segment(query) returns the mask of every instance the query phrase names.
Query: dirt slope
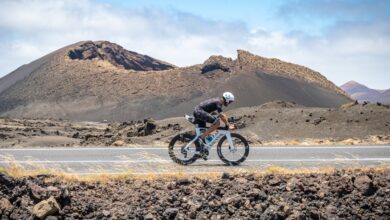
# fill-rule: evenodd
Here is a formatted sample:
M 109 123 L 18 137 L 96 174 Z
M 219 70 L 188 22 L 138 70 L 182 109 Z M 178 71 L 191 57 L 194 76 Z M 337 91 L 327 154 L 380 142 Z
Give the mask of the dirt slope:
M 238 108 L 227 112 L 229 116 L 235 116 L 234 122 L 238 128 L 234 131 L 242 134 L 254 145 L 316 144 L 390 144 L 390 111 L 389 106 L 380 106 L 376 104 L 357 104 L 351 103 L 336 109 L 304 107 L 297 104 L 280 101 L 263 104 L 262 106 Z M 33 120 L 0 118 L 0 147 L 67 146 L 106 146 L 157 145 L 167 146 L 172 137 L 180 132 L 192 131 L 194 126 L 181 117 L 156 120 L 149 120 L 129 121 L 121 123 L 106 123 L 47 120 Z

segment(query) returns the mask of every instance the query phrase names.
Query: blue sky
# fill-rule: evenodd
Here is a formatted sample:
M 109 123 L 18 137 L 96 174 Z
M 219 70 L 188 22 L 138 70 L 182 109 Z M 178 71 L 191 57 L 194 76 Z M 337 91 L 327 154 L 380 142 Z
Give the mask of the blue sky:
M 110 5 L 115 5 L 115 7 L 134 8 L 142 9 L 143 8 L 158 8 L 166 11 L 190 13 L 211 20 L 231 22 L 242 22 L 250 28 L 260 27 L 270 29 L 280 29 L 286 31 L 293 31 L 297 29 L 308 31 L 318 34 L 327 26 L 335 21 L 334 19 L 329 17 L 318 18 L 314 17 L 309 20 L 290 20 L 280 16 L 281 11 L 294 0 L 272 0 L 264 0 L 260 1 L 252 0 L 248 1 L 230 0 L 217 0 L 209 1 L 205 0 L 193 1 L 167 0 L 144 0 L 122 1 L 116 0 L 112 1 L 104 0 L 99 0 L 98 2 Z
M 127 49 L 152 56 L 180 66 L 186 66 L 204 62 L 210 55 L 217 54 L 235 58 L 237 49 L 244 49 L 256 54 L 267 57 L 273 57 L 306 66 L 318 71 L 338 85 L 350 80 L 355 80 L 377 89 L 390 89 L 390 1 L 386 0 L 315 0 L 248 1 L 216 0 L 211 1 L 147 0 L 112 1 L 104 0 L 54 0 L 50 1 L 36 0 L 2 0 L 0 11 L 0 49 L 7 52 L 0 53 L 0 77 L 22 65 L 30 62 L 58 48 L 83 40 L 108 40 L 119 44 Z

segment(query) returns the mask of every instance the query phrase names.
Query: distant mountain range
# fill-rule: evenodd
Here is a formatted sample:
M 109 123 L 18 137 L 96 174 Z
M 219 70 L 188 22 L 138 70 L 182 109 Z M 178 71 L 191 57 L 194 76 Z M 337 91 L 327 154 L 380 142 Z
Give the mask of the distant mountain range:
M 181 116 L 185 113 L 191 113 L 195 105 L 207 98 L 219 96 L 225 91 L 231 91 L 236 95 L 236 101 L 232 108 L 254 106 L 275 100 L 284 100 L 307 106 L 320 107 L 336 107 L 348 102 L 352 101 L 347 94 L 319 73 L 303 66 L 258 56 L 242 50 L 238 50 L 237 59 L 233 59 L 220 56 L 212 56 L 203 63 L 187 67 L 179 67 L 148 56 L 129 51 L 118 45 L 107 41 L 83 41 L 64 47 L 30 63 L 22 66 L 0 79 L 0 116 L 40 118 L 61 118 L 75 120 L 99 121 L 104 120 L 114 121 L 137 120 L 149 117 L 159 119 L 168 117 Z
M 360 101 L 379 102 L 386 103 L 390 103 L 390 89 L 384 90 L 378 90 L 369 88 L 366 86 L 355 81 L 350 81 L 340 86 L 340 88 L 344 90 L 347 93 L 354 99 Z

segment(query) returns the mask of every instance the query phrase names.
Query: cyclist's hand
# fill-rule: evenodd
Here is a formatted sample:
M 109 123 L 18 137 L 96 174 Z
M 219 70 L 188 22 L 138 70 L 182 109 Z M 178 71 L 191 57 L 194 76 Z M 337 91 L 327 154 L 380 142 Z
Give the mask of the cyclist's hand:
M 229 126 L 229 130 L 231 130 L 235 129 L 235 125 L 234 124 L 230 124 Z

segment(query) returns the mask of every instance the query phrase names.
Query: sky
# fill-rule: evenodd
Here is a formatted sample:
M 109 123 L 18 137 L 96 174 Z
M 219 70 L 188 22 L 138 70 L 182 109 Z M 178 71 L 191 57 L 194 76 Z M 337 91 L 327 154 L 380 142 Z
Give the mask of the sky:
M 107 40 L 118 44 L 129 50 L 144 54 L 169 62 L 178 66 L 186 66 L 202 63 L 211 55 L 222 55 L 236 59 L 238 49 L 243 49 L 264 57 L 271 57 L 302 65 L 318 71 L 338 86 L 352 79 L 375 89 L 390 89 L 390 0 L 235 0 L 129 0 L 125 1 L 113 0 L 50 0 L 0 0 L 0 78 L 19 67 L 64 46 L 86 40 Z

